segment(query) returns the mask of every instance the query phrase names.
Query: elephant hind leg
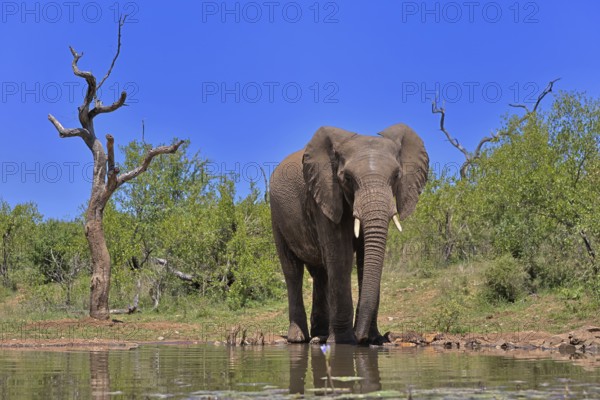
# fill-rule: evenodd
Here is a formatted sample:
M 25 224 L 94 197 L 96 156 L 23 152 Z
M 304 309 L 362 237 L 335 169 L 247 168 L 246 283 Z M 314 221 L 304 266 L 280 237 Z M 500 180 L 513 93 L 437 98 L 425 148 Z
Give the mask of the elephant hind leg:
M 290 260 L 282 261 L 282 265 L 287 264 L 283 269 L 286 283 L 288 296 L 289 316 L 288 342 L 293 343 L 304 343 L 310 340 L 308 329 L 307 318 L 302 293 L 302 289 L 304 266 L 302 262 L 297 260 Z
M 326 269 L 323 267 L 318 267 L 307 265 L 307 268 L 313 280 L 312 307 L 310 322 L 311 324 L 310 333 L 312 338 L 317 337 L 327 337 L 329 334 L 329 305 L 327 297 L 328 295 L 328 277 Z
M 303 262 L 292 253 L 282 238 L 276 236 L 276 245 L 286 283 L 287 288 L 289 312 L 289 322 L 288 335 L 287 339 L 289 343 L 301 343 L 308 342 L 310 339 L 308 332 L 308 327 L 306 313 L 303 300 L 302 289 L 304 266 Z

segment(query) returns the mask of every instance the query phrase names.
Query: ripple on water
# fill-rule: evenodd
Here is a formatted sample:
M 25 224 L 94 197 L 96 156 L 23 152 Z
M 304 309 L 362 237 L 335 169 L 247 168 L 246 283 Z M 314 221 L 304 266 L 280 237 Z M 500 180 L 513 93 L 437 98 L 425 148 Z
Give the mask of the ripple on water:
M 473 352 L 383 349 L 349 346 L 332 346 L 330 358 L 331 375 L 334 379 L 335 396 L 327 386 L 327 366 L 325 358 L 318 346 L 300 345 L 243 348 L 203 345 L 177 346 L 149 345 L 126 351 L 0 351 L 0 398 L 18 399 L 130 397 L 205 399 L 212 398 L 273 398 L 277 399 L 322 397 L 324 393 L 337 398 L 400 398 L 429 399 L 524 399 L 600 398 L 600 375 L 597 369 L 584 368 L 573 363 L 546 359 L 524 359 Z

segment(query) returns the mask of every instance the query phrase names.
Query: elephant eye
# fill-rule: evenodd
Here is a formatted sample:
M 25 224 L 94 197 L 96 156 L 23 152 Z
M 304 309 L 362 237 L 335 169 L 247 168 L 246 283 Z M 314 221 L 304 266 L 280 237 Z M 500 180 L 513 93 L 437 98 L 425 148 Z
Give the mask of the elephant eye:
M 344 177 L 345 182 L 350 183 L 352 182 L 352 178 L 350 174 L 345 174 Z
M 394 171 L 390 177 L 390 184 L 394 184 L 394 183 L 396 180 L 401 178 L 401 172 L 399 168 L 398 168 L 394 170 Z

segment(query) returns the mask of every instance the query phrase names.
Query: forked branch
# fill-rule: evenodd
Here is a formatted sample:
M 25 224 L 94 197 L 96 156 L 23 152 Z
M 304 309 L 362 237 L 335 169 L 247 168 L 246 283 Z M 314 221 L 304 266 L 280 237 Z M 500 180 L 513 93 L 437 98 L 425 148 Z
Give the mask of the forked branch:
M 444 106 L 439 107 L 437 97 L 432 103 L 432 113 L 436 114 L 440 114 L 440 129 L 444 134 L 450 143 L 465 156 L 465 161 L 462 165 L 460 171 L 461 180 L 466 177 L 467 170 L 476 160 L 480 158 L 483 147 L 486 143 L 493 142 L 497 140 L 501 137 L 509 134 L 512 130 L 492 132 L 490 136 L 486 136 L 482 138 L 476 147 L 474 152 L 470 152 L 463 147 L 458 140 L 449 133 L 445 126 L 446 111 Z M 557 78 L 549 82 L 545 89 L 539 95 L 531 111 L 525 104 L 509 104 L 511 107 L 522 108 L 527 112 L 518 121 L 516 126 L 518 126 L 532 115 L 536 113 L 541 102 L 553 89 L 554 84 L 561 78 Z
M 141 165 L 134 169 L 123 174 L 118 176 L 117 181 L 117 187 L 136 177 L 147 170 L 153 158 L 161 154 L 171 154 L 175 153 L 178 149 L 185 141 L 181 140 L 173 145 L 167 146 L 161 146 L 151 149 L 146 155 Z
M 452 137 L 445 127 L 445 106 L 438 107 L 437 102 L 437 97 L 432 104 L 432 113 L 440 113 L 440 129 L 445 135 L 449 142 L 462 153 L 464 154 L 467 159 L 469 159 L 471 155 L 459 142 L 457 139 Z
M 512 103 L 508 106 L 519 108 L 522 108 L 526 110 L 526 114 L 521 118 L 520 122 L 524 121 L 527 118 L 533 113 L 537 112 L 537 110 L 541 102 L 547 94 L 548 95 L 553 89 L 554 83 L 555 83 L 562 78 L 556 78 L 548 83 L 545 89 L 541 92 L 536 101 L 532 110 L 530 111 L 526 105 L 522 104 L 516 104 Z
M 79 137 L 83 137 L 89 135 L 89 132 L 84 128 L 70 128 L 68 129 L 63 127 L 63 126 L 53 115 L 49 114 L 48 118 L 58 131 L 61 138 L 72 137 L 78 136 Z
M 118 99 L 110 105 L 104 106 L 98 96 L 98 91 L 102 85 L 110 75 L 114 67 L 120 53 L 121 45 L 121 29 L 125 22 L 127 16 L 122 16 L 119 21 L 117 51 L 106 74 L 98 85 L 94 75 L 88 71 L 83 71 L 79 68 L 78 63 L 83 56 L 83 52 L 79 54 L 71 45 L 69 48 L 73 57 L 72 64 L 73 73 L 77 76 L 85 79 L 87 86 L 83 102 L 78 108 L 78 117 L 82 128 L 64 128 L 56 118 L 50 114 L 48 118 L 57 129 L 61 138 L 78 136 L 82 138 L 91 150 L 96 139 L 93 123 L 93 119 L 98 115 L 102 113 L 108 113 L 116 110 L 125 105 L 127 94 L 124 90 Z M 90 110 L 93 101 L 94 103 L 94 109 Z
M 119 99 L 112 104 L 107 106 L 102 105 L 102 102 L 97 98 L 95 102 L 95 107 L 89 113 L 90 119 L 92 119 L 99 114 L 112 112 L 116 110 L 125 104 L 127 94 L 124 90 L 120 95 Z
M 119 18 L 117 48 L 115 55 L 107 72 L 100 82 L 97 87 L 97 89 L 100 89 L 103 84 L 110 75 L 115 65 L 117 59 L 120 53 L 121 45 L 121 31 L 122 27 L 125 23 L 127 16 L 128 15 L 124 15 Z
M 88 114 L 90 105 L 95 97 L 96 95 L 96 79 L 92 73 L 88 71 L 81 71 L 78 66 L 78 62 L 83 55 L 83 53 L 80 54 L 76 52 L 72 46 L 68 46 L 73 56 L 72 67 L 73 71 L 75 75 L 82 78 L 86 80 L 87 86 L 86 95 L 85 95 L 83 104 L 78 108 L 79 112 L 79 118 L 81 123 L 83 127 L 88 128 L 86 126 L 89 122 L 89 118 Z

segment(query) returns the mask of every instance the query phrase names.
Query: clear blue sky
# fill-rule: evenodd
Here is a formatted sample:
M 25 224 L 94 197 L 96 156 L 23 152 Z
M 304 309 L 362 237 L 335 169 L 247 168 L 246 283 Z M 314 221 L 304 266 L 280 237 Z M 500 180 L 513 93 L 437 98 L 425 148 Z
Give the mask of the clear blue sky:
M 438 128 L 438 116 L 431 113 L 431 98 L 436 91 L 446 98 L 447 127 L 470 150 L 485 135 L 499 126 L 502 114 L 512 110 L 507 103 L 531 103 L 550 80 L 561 77 L 556 89 L 585 91 L 592 96 L 600 96 L 600 1 L 498 1 L 452 2 L 381 0 L 376 2 L 356 1 L 222 1 L 0 2 L 0 125 L 3 133 L 0 149 L 0 197 L 12 204 L 34 200 L 45 217 L 73 218 L 88 198 L 90 152 L 79 138 L 61 139 L 46 117 L 51 112 L 66 126 L 78 127 L 76 112 L 85 85 L 72 74 L 69 44 L 84 55 L 79 66 L 103 77 L 116 50 L 117 13 L 131 13 L 123 32 L 121 55 L 103 94 L 104 103 L 113 102 L 121 89 L 129 90 L 129 106 L 96 119 L 97 134 L 112 133 L 120 145 L 141 137 L 141 120 L 145 120 L 147 142 L 158 144 L 176 137 L 191 139 L 191 149 L 213 160 L 212 171 L 236 170 L 241 173 L 240 194 L 247 192 L 248 180 L 256 177 L 256 163 L 270 168 L 289 153 L 303 147 L 320 125 L 331 125 L 371 135 L 396 122 L 408 123 L 423 137 L 434 169 L 462 161 L 461 154 L 447 143 Z

